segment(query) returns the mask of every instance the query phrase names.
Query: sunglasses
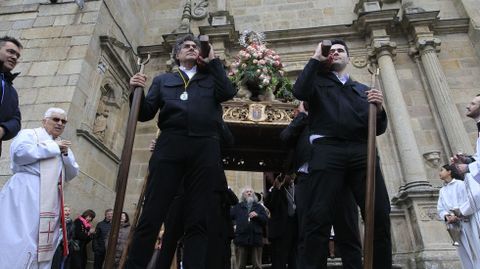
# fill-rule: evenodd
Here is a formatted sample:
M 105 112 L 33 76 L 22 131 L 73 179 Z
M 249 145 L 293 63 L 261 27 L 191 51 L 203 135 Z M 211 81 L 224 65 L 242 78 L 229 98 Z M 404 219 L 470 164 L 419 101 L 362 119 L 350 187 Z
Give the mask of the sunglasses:
M 56 123 L 60 122 L 65 125 L 68 121 L 65 119 L 61 119 L 57 117 L 51 117 L 50 119 Z

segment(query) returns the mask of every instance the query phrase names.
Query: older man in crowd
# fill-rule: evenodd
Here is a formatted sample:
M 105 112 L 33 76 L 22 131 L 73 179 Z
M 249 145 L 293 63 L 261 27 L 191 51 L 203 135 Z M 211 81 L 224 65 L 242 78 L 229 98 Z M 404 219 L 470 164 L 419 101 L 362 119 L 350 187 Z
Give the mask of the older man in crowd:
M 262 264 L 263 228 L 266 224 L 268 219 L 267 214 L 263 206 L 259 204 L 255 194 L 252 188 L 246 187 L 242 192 L 241 202 L 233 207 L 231 210 L 231 216 L 234 221 L 235 229 L 235 234 L 234 243 L 237 247 L 236 264 L 236 269 L 242 269 L 246 268 L 248 254 L 251 253 L 253 269 L 260 269 Z
M 12 139 L 20 131 L 21 121 L 21 116 L 19 108 L 18 95 L 15 88 L 13 86 L 13 81 L 18 74 L 12 74 L 11 72 L 15 67 L 20 56 L 22 46 L 20 42 L 16 39 L 8 36 L 0 37 L 0 155 L 1 157 L 2 141 Z
M 51 108 L 46 111 L 40 128 L 22 130 L 14 140 L 10 149 L 13 175 L 0 192 L 0 210 L 4 219 L 9 221 L 0 226 L 0 265 L 4 268 L 12 268 L 45 269 L 50 268 L 55 250 L 60 240 L 60 223 L 65 221 L 61 216 L 63 199 L 62 187 L 64 182 L 73 179 L 78 173 L 79 167 L 70 148 L 71 142 L 60 138 L 67 122 L 67 116 L 64 110 L 57 108 Z

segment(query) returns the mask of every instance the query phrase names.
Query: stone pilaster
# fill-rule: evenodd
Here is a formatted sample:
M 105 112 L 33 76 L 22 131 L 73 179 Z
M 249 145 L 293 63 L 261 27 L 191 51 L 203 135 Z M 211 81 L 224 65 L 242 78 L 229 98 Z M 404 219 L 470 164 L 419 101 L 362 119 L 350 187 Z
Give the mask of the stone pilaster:
M 462 152 L 473 153 L 473 147 L 470 141 L 459 112 L 450 94 L 450 88 L 447 82 L 446 76 L 442 68 L 436 53 L 440 51 L 441 40 L 433 35 L 433 31 L 431 31 L 431 27 L 437 19 L 438 11 L 432 12 L 426 12 L 404 15 L 404 22 L 411 35 L 414 40 L 415 46 L 420 56 L 421 62 L 427 79 L 432 91 L 433 100 L 438 111 L 443 128 L 445 131 L 450 152 L 445 152 L 449 155 L 460 151 Z

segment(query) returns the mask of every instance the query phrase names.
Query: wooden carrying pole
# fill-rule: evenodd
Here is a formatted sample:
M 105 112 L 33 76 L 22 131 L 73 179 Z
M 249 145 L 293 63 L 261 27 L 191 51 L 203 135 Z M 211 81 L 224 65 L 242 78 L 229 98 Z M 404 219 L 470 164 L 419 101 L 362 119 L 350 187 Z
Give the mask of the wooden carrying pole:
M 122 252 L 122 255 L 119 264 L 119 268 L 122 269 L 124 268 L 126 261 L 128 252 L 133 238 L 134 232 L 138 222 L 143 205 L 146 190 L 148 183 L 149 174 L 148 170 L 145 176 L 141 192 L 137 203 L 135 212 L 134 217 L 131 222 L 130 231 L 127 241 L 124 248 Z M 158 138 L 160 131 L 158 128 L 156 134 L 155 138 Z
M 119 230 L 120 227 L 121 213 L 123 209 L 125 195 L 132 153 L 138 117 L 140 108 L 140 104 L 143 92 L 143 87 L 135 87 L 133 94 L 133 99 L 127 123 L 125 140 L 121 156 L 121 160 L 117 177 L 117 193 L 116 195 L 111 228 L 110 235 L 108 239 L 108 246 L 105 259 L 105 269 L 113 269 L 114 265 L 115 253 Z M 150 54 L 143 63 L 139 57 L 137 64 L 141 67 L 139 73 L 144 73 L 144 68 L 150 59 Z
M 377 106 L 371 102 L 369 106 L 368 131 L 367 158 L 366 192 L 365 205 L 365 219 L 364 242 L 364 269 L 373 269 L 373 259 L 374 223 L 375 201 L 375 188 L 376 154 L 376 133 L 377 111 Z M 371 88 L 375 88 L 377 71 L 373 65 L 368 68 L 371 75 Z

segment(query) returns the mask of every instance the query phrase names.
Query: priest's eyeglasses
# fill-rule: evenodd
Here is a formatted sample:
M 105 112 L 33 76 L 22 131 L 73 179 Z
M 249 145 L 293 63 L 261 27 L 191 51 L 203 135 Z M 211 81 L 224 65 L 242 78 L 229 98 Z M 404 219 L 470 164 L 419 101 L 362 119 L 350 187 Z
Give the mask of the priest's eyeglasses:
M 56 123 L 59 123 L 60 122 L 65 125 L 68 121 L 65 119 L 61 119 L 57 117 L 51 117 L 50 119 Z

